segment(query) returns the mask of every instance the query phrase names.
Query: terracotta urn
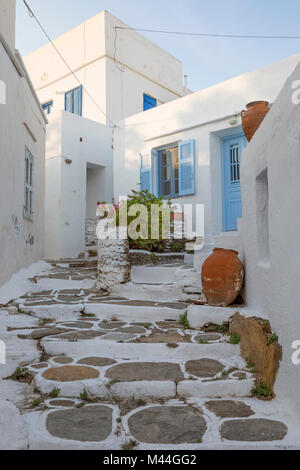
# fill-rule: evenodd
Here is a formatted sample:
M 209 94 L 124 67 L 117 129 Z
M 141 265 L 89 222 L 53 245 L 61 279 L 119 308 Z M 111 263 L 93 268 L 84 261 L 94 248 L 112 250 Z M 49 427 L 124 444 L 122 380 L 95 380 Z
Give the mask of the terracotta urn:
M 266 101 L 255 101 L 246 105 L 247 111 L 245 110 L 241 111 L 242 125 L 243 131 L 249 143 L 253 136 L 261 124 L 269 110 L 269 103 Z
M 221 248 L 215 248 L 210 256 L 204 261 L 202 268 L 202 289 L 207 301 L 210 306 L 219 306 L 224 307 L 232 304 L 237 297 L 241 290 L 244 278 L 244 270 L 243 265 L 238 256 L 238 252 Z

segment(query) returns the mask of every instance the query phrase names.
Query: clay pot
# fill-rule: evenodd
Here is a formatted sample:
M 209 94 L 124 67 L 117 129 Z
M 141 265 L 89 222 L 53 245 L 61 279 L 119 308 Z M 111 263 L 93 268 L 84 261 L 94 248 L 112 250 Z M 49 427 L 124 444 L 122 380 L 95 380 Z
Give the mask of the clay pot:
M 202 289 L 207 301 L 209 305 L 216 306 L 220 306 L 224 307 L 232 304 L 237 297 L 241 290 L 244 278 L 244 270 L 243 265 L 238 256 L 238 252 L 220 248 L 215 248 L 210 256 L 204 261 L 202 268 Z
M 241 113 L 243 131 L 249 143 L 253 136 L 261 124 L 266 115 L 269 111 L 269 103 L 266 101 L 255 101 L 246 105 L 247 111 L 243 110 Z

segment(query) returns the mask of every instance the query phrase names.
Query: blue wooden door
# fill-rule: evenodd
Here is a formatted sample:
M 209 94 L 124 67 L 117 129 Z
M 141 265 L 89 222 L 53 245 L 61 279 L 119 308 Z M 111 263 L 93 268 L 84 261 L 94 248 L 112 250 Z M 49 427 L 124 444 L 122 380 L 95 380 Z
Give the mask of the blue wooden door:
M 222 146 L 222 166 L 223 188 L 223 231 L 232 231 L 237 230 L 237 219 L 242 217 L 241 191 L 240 182 L 240 165 L 242 152 L 246 145 L 247 141 L 243 134 L 238 135 L 233 137 L 223 139 Z

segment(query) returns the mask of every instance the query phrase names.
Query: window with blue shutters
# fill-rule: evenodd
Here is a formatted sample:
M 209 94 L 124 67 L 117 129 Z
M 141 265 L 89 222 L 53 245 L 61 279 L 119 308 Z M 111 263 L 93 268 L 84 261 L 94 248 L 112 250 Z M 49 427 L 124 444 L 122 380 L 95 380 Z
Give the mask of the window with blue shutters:
M 82 86 L 80 86 L 76 88 L 71 90 L 66 93 L 65 94 L 65 110 L 74 114 L 76 114 L 80 116 L 82 115 Z
M 51 113 L 53 105 L 53 101 L 49 101 L 49 102 L 42 104 L 42 107 L 45 113 L 45 114 L 49 115 Z
M 154 180 L 155 184 L 152 182 L 153 172 L 150 172 L 150 182 L 153 188 L 155 186 L 155 192 L 157 196 L 161 196 L 165 198 L 174 198 L 187 195 L 193 195 L 195 192 L 195 140 L 189 140 L 166 146 L 158 149 L 152 150 L 152 160 L 155 158 L 155 166 L 153 160 L 151 165 L 154 169 L 155 176 Z
M 143 97 L 143 110 L 145 111 L 153 108 L 157 106 L 157 100 L 154 98 L 146 94 L 144 94 Z
M 184 141 L 179 143 L 179 192 L 181 196 L 186 195 L 191 195 L 195 193 L 195 142 L 192 138 L 192 140 Z

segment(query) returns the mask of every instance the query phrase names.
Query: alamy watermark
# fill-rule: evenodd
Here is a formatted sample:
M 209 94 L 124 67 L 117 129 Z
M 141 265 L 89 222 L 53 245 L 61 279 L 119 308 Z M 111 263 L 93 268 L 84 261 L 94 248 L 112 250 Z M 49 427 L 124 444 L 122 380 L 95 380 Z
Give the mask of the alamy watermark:
M 4 81 L 0 80 L 0 106 L 1 104 L 5 105 L 6 103 L 6 85 Z
M 4 342 L 0 340 L 0 365 L 5 365 L 6 363 L 6 346 Z
M 133 204 L 128 207 L 126 198 L 121 197 L 118 204 L 111 204 L 103 203 L 98 205 L 96 215 L 99 220 L 96 231 L 98 239 L 125 239 L 128 237 L 134 240 L 142 239 L 145 240 L 150 239 L 154 240 L 163 239 L 183 239 L 204 238 L 204 204 L 176 204 L 171 206 L 168 204 L 153 204 L 149 205 L 141 204 Z

